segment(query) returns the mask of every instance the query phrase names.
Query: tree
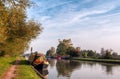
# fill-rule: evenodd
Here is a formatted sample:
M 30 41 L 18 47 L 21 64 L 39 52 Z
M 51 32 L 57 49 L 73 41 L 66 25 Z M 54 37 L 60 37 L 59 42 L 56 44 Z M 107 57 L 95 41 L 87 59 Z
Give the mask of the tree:
M 73 47 L 69 47 L 67 50 L 67 55 L 71 55 L 69 56 L 71 57 L 75 56 L 75 48 Z
M 67 48 L 64 43 L 60 43 L 57 47 L 56 53 L 59 55 L 65 55 L 67 51 Z
M 53 47 L 51 47 L 51 54 L 54 55 L 55 53 L 55 48 Z
M 118 53 L 114 52 L 112 54 L 113 57 L 117 57 L 118 55 Z
M 80 47 L 76 47 L 75 51 L 75 55 L 73 56 L 78 57 L 80 57 L 81 53 L 80 55 L 81 51 Z
M 76 47 L 76 49 L 73 47 L 69 47 L 67 50 L 67 54 L 71 56 L 69 57 L 79 57 L 80 55 L 80 47 Z
M 104 56 L 105 54 L 105 49 L 103 48 L 101 48 L 101 55 Z
M 81 53 L 82 53 L 82 57 L 87 58 L 88 57 L 88 53 L 87 50 L 82 50 Z
M 0 51 L 4 51 L 6 54 L 13 55 L 18 55 L 22 53 L 26 50 L 27 50 L 32 39 L 35 39 L 41 32 L 43 28 L 42 28 L 40 23 L 38 23 L 33 20 L 26 20 L 27 18 L 26 12 L 27 6 L 28 8 L 31 4 L 29 0 L 8 0 L 2 1 L 0 0 Z
M 67 55 L 68 54 L 67 51 L 68 48 L 72 47 L 71 39 L 63 39 L 63 40 L 62 42 L 59 38 L 58 42 L 59 40 L 59 45 L 57 47 L 56 53 L 59 55 Z
M 50 47 L 52 48 L 48 50 L 46 54 L 46 56 L 54 56 L 55 54 L 55 48 L 54 47 Z
M 96 52 L 92 50 L 88 50 L 87 52 L 88 52 L 87 56 L 92 58 L 96 58 Z
M 89 57 L 86 55 L 89 53 L 85 52 L 81 54 L 83 55 L 82 56 L 85 58 Z
M 76 52 L 80 53 L 81 49 L 80 47 L 76 47 Z
M 111 49 L 110 51 L 108 50 L 107 49 L 104 57 L 106 59 L 112 59 Z

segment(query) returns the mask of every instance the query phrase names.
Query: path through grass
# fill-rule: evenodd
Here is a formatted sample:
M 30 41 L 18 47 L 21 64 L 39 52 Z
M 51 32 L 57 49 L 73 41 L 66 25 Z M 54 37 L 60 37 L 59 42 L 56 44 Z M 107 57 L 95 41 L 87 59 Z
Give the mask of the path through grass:
M 16 72 L 17 75 L 16 78 L 13 79 L 41 79 L 31 67 L 28 62 L 25 62 L 27 61 L 23 58 L 20 58 L 21 60 Z
M 4 72 L 6 72 L 11 65 L 12 65 L 16 58 L 17 57 L 0 57 L 0 79 L 1 77 L 2 76 Z

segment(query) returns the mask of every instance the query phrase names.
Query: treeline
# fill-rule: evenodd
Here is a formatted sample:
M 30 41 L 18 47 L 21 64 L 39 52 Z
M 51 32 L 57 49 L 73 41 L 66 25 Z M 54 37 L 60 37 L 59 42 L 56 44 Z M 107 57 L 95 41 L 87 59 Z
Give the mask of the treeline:
M 119 54 L 110 49 L 102 50 L 105 48 L 101 48 L 101 52 L 99 53 L 95 52 L 97 51 L 89 50 L 81 50 L 81 56 L 79 57 L 87 58 L 91 58 L 104 59 L 120 59 L 120 55 L 117 55 Z
M 54 56 L 59 55 L 64 56 L 68 56 L 75 57 L 73 56 L 77 57 L 80 56 L 80 47 L 77 47 L 75 48 L 72 43 L 71 39 L 67 39 L 61 40 L 59 38 L 58 42 L 59 40 L 59 43 L 56 50 L 55 49 L 54 47 L 50 47 L 52 48 L 48 50 L 46 54 L 46 56 Z
M 64 56 L 77 57 L 86 58 L 90 58 L 105 59 L 120 59 L 120 55 L 117 55 L 119 54 L 115 52 L 111 49 L 106 49 L 106 50 L 103 48 L 101 48 L 101 52 L 99 53 L 95 52 L 97 51 L 89 50 L 82 50 L 80 49 L 82 48 L 78 47 L 75 48 L 72 43 L 71 39 L 66 39 L 62 40 L 59 40 L 59 43 L 56 50 L 55 49 L 54 47 L 50 47 L 52 48 L 48 50 L 46 54 L 46 56 L 55 56 L 59 55 Z
M 36 22 L 32 19 L 28 20 L 27 17 L 26 12 L 27 8 L 29 8 L 30 7 L 32 3 L 28 0 L 0 0 L 0 53 L 1 57 L 3 55 L 7 55 L 5 54 L 12 56 L 16 55 L 20 55 L 22 53 L 26 50 L 27 50 L 32 39 L 35 39 L 41 32 L 43 28 L 42 29 L 41 24 Z

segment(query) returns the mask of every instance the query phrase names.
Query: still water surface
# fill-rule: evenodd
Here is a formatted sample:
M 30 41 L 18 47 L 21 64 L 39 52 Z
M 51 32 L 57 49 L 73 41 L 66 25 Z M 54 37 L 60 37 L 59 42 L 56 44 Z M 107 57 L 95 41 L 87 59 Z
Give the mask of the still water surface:
M 46 79 L 120 79 L 120 65 L 111 64 L 103 63 L 90 62 L 84 61 L 77 61 L 73 60 L 75 61 L 63 60 L 59 60 L 59 61 L 54 59 L 50 59 L 49 61 L 50 65 L 49 64 L 48 71 L 49 71 L 48 78 Z

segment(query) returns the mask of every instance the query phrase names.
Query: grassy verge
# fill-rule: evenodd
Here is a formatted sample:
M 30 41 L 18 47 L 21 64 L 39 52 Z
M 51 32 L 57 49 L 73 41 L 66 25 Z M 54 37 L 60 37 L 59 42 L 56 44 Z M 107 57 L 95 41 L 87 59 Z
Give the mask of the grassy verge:
M 120 64 L 120 60 L 116 60 L 108 59 L 98 59 L 86 58 L 73 58 L 73 60 L 78 60 L 87 61 L 91 61 L 100 62 L 109 63 Z
M 28 62 L 26 62 L 24 58 L 19 58 L 21 59 L 20 64 L 17 69 L 16 73 L 16 75 L 17 73 L 16 78 L 13 79 L 41 79 L 31 67 Z
M 7 69 L 11 66 L 14 61 L 15 61 L 16 57 L 0 57 L 0 79 L 1 77 L 6 70 L 7 72 Z

